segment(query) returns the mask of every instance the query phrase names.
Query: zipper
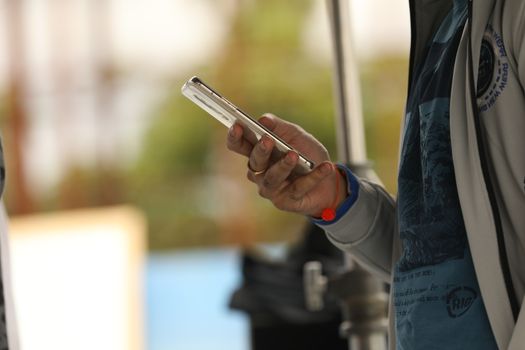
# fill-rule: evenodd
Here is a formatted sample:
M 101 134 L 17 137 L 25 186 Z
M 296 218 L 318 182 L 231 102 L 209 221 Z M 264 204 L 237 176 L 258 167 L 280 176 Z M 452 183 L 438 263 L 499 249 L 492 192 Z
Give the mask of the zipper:
M 473 110 L 478 150 L 480 158 L 481 168 L 495 223 L 500 264 L 514 320 L 516 323 L 519 312 L 519 306 L 511 276 L 507 253 L 506 251 L 504 234 L 501 221 L 500 211 L 497 203 L 494 189 L 492 183 L 487 162 L 486 150 L 484 146 L 484 135 L 482 131 L 480 115 L 477 103 L 477 95 L 476 91 L 477 85 L 474 80 L 474 68 L 472 50 L 472 18 L 473 10 L 472 6 L 473 0 L 468 0 L 468 32 L 469 38 L 468 52 L 469 60 L 468 65 L 470 77 L 469 81 L 472 107 Z

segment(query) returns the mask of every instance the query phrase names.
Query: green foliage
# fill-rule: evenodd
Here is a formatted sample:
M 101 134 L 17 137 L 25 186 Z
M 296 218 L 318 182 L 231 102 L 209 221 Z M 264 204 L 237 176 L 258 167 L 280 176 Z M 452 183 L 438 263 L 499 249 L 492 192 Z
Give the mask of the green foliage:
M 290 1 L 265 0 L 255 2 L 239 13 L 233 27 L 229 43 L 214 73 L 210 75 L 210 80 L 216 81 L 219 89 L 250 114 L 258 116 L 266 112 L 271 112 L 287 120 L 298 123 L 308 130 L 314 131 L 314 135 L 324 142 L 330 152 L 334 150 L 333 106 L 331 68 L 314 64 L 305 54 L 302 47 L 301 38 L 306 13 L 312 5 L 311 1 L 298 0 Z
M 333 104 L 331 96 L 331 77 L 329 68 L 314 65 L 302 52 L 300 39 L 305 15 L 311 3 L 297 0 L 289 1 L 266 0 L 243 4 L 234 20 L 230 37 L 220 58 L 200 76 L 242 109 L 256 117 L 266 112 L 272 112 L 288 120 L 296 122 L 311 131 L 333 151 L 334 146 L 333 127 Z M 153 124 L 148 134 L 141 157 L 130 181 L 133 194 L 130 199 L 144 209 L 150 221 L 150 245 L 153 250 L 185 245 L 217 244 L 224 241 L 220 236 L 220 229 L 214 216 L 202 209 L 207 204 L 200 194 L 215 161 L 211 155 L 213 148 L 224 148 L 226 131 L 202 111 L 181 97 L 178 87 L 183 84 L 181 80 L 175 84 L 176 88 L 161 107 L 152 114 Z M 250 185 L 253 195 L 249 201 L 256 212 L 242 214 L 252 217 L 257 233 L 250 233 L 259 240 L 289 239 L 296 230 L 299 218 L 279 212 L 256 196 L 256 190 Z M 223 199 L 209 198 L 215 205 L 220 206 Z M 238 186 L 244 191 L 248 185 L 244 179 Z M 220 128 L 221 139 L 214 136 Z
M 98 164 L 91 168 L 73 167 L 67 171 L 55 192 L 39 203 L 40 208 L 47 210 L 114 204 L 128 202 L 141 207 L 149 218 L 150 249 L 166 249 L 183 246 L 234 243 L 250 244 L 250 240 L 267 241 L 290 240 L 301 231 L 304 218 L 279 211 L 258 196 L 255 187 L 244 178 L 245 160 L 224 151 L 226 130 L 218 123 L 180 94 L 180 86 L 189 76 L 183 76 L 172 83 L 173 88 L 159 107 L 151 111 L 151 127 L 148 131 L 138 160 L 131 170 L 120 169 L 117 164 Z M 231 31 L 218 57 L 211 57 L 209 65 L 194 72 L 229 99 L 255 118 L 268 111 L 300 125 L 320 140 L 336 161 L 332 80 L 333 68 L 320 65 L 306 55 L 302 46 L 304 23 L 313 0 L 247 0 L 238 2 L 238 11 L 232 19 Z M 389 190 L 395 193 L 399 127 L 405 93 L 406 72 L 407 60 L 393 57 L 365 63 L 361 66 L 367 144 L 370 158 L 375 162 L 375 168 Z M 0 95 L 0 123 L 7 124 L 6 104 L 8 96 Z M 236 215 L 224 216 L 226 206 L 231 210 L 232 204 Z M 220 186 L 231 186 L 227 191 Z M 233 201 L 241 198 L 239 204 Z
M 142 178 L 147 180 L 148 184 L 163 184 L 171 182 L 174 175 L 192 174 L 203 171 L 206 155 L 210 146 L 212 129 L 213 125 L 208 118 L 204 118 L 198 110 L 181 95 L 179 86 L 169 96 L 161 107 L 153 112 L 154 123 L 149 131 L 137 166 Z
M 254 239 L 265 241 L 293 239 L 302 226 L 303 218 L 280 212 L 258 197 L 254 187 L 242 178 L 222 173 L 216 167 L 217 162 L 235 163 L 233 158 L 216 159 L 219 149 L 224 149 L 226 130 L 197 107 L 180 95 L 179 88 L 185 79 L 181 79 L 161 107 L 152 114 L 153 124 L 147 136 L 140 159 L 129 181 L 130 200 L 144 209 L 150 221 L 150 248 L 161 249 L 192 245 L 204 245 L 236 242 L 225 238 L 223 230 L 239 230 Z M 306 13 L 311 3 L 303 0 L 284 1 L 266 0 L 244 3 L 234 19 L 230 36 L 220 57 L 199 73 L 202 78 L 243 110 L 256 117 L 266 112 L 271 112 L 285 119 L 299 124 L 326 145 L 335 160 L 334 109 L 331 68 L 317 65 L 303 53 L 300 39 Z M 386 59 L 363 66 L 364 101 L 368 142 L 371 156 L 376 162 L 376 168 L 390 190 L 395 189 L 395 169 L 397 161 L 398 126 L 401 114 L 404 89 L 399 89 L 399 81 L 404 81 L 406 61 L 397 59 Z M 240 217 L 245 216 L 253 225 L 247 229 L 242 222 L 226 224 L 229 228 L 224 228 L 224 222 L 217 216 L 222 206 L 232 198 L 214 198 L 214 183 L 209 177 L 230 178 L 237 190 L 247 194 L 248 200 L 238 208 Z

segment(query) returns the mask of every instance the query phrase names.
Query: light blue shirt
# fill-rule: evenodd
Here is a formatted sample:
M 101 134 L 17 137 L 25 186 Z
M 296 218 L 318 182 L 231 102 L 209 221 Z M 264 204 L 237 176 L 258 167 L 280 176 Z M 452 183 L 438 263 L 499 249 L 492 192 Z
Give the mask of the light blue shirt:
M 458 197 L 451 152 L 449 116 L 451 85 L 456 52 L 467 17 L 467 0 L 456 0 L 450 13 L 446 16 L 428 47 L 426 57 L 416 69 L 408 102 L 398 184 L 398 211 L 402 256 L 395 266 L 393 290 L 397 345 L 397 350 L 420 349 L 459 350 L 472 349 L 481 350 L 497 348 L 483 302 L 473 265 Z

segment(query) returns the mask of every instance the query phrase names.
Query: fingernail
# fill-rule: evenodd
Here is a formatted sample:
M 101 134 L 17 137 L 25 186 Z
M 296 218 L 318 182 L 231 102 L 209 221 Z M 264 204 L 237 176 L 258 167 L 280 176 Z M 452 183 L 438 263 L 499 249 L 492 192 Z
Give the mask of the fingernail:
M 286 155 L 285 160 L 286 164 L 291 165 L 293 165 L 295 162 L 297 158 L 297 156 L 295 152 L 290 152 Z
M 234 126 L 233 126 L 229 128 L 228 135 L 233 138 L 235 137 L 235 133 Z
M 269 136 L 265 135 L 262 138 L 262 143 L 264 147 L 263 151 L 264 150 L 265 151 L 270 149 L 272 142 L 272 141 Z
M 269 113 L 265 113 L 259 119 L 265 126 L 270 128 L 271 129 L 272 129 L 275 123 L 274 117 L 273 115 Z

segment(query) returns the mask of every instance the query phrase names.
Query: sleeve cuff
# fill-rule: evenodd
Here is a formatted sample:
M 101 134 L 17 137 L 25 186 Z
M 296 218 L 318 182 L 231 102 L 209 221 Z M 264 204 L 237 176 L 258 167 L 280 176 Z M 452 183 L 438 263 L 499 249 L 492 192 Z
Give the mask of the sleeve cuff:
M 327 221 L 320 219 L 311 218 L 312 222 L 318 225 L 326 225 L 335 223 L 343 216 L 344 216 L 356 201 L 358 197 L 359 193 L 359 183 L 357 179 L 350 170 L 349 168 L 342 164 L 337 164 L 337 166 L 340 170 L 344 171 L 347 182 L 347 187 L 350 193 L 350 194 L 339 206 L 336 210 L 336 217 L 331 221 Z

